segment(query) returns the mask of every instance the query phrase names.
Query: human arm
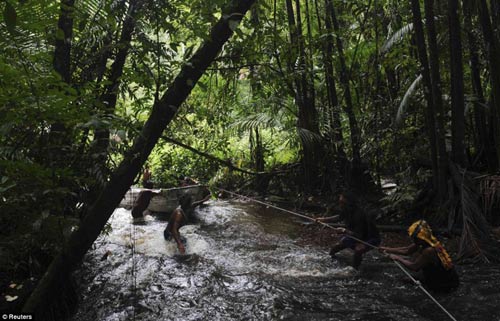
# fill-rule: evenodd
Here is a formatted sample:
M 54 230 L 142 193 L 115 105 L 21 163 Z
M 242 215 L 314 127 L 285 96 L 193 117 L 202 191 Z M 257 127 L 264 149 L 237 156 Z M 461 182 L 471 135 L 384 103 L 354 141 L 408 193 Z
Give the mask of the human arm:
M 327 223 L 337 222 L 341 220 L 340 215 L 336 215 L 332 216 L 326 217 L 321 217 L 315 218 L 315 220 L 316 222 Z
M 411 254 L 417 251 L 418 247 L 414 244 L 411 244 L 411 245 L 403 247 L 392 248 L 390 247 L 379 247 L 379 251 L 382 252 L 389 253 L 387 254 L 407 255 Z
M 192 207 L 194 208 L 199 205 L 200 205 L 205 202 L 209 200 L 211 198 L 211 194 L 210 193 L 206 195 L 203 199 L 192 203 Z
M 433 249 L 432 248 L 428 248 L 423 251 L 421 255 L 420 255 L 413 261 L 401 256 L 393 254 L 389 254 L 389 258 L 390 258 L 403 264 L 404 266 L 413 271 L 418 271 L 424 267 L 431 263 L 432 257 L 432 253 Z

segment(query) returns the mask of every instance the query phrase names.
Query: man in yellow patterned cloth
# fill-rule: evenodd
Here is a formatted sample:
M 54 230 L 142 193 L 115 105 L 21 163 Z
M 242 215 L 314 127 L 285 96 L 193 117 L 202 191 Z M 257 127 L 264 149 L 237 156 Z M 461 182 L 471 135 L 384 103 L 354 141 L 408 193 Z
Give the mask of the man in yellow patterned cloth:
M 459 283 L 459 279 L 450 256 L 446 250 L 433 234 L 429 224 L 424 220 L 418 220 L 411 225 L 408 230 L 408 234 L 414 243 L 406 247 L 395 248 L 381 247 L 378 249 L 383 252 L 388 253 L 390 258 L 401 263 L 409 269 L 413 271 L 422 271 L 423 280 L 421 280 L 424 286 L 431 290 L 439 292 L 448 292 L 458 287 Z M 416 254 L 411 260 L 400 255 L 411 255 Z

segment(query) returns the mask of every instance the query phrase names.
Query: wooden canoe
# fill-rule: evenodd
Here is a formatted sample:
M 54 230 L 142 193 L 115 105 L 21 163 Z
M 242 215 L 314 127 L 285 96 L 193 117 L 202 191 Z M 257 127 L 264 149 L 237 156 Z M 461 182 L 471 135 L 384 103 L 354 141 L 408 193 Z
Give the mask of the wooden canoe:
M 179 198 L 185 194 L 190 194 L 193 202 L 201 200 L 207 195 L 208 191 L 205 185 L 191 185 L 191 186 L 163 189 L 151 189 L 132 187 L 129 189 L 120 203 L 119 207 L 130 209 L 132 208 L 141 191 L 151 191 L 159 194 L 152 197 L 151 201 L 147 209 L 152 212 L 165 213 L 171 213 L 179 204 Z

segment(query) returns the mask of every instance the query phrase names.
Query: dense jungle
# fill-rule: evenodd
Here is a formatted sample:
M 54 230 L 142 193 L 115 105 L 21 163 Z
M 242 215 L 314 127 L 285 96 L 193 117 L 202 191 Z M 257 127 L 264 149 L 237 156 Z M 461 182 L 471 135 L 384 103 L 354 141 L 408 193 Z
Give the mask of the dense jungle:
M 417 304 L 434 304 L 424 295 L 402 299 L 398 291 L 382 302 L 369 300 L 367 292 L 377 292 L 377 272 L 384 286 L 398 288 L 394 268 L 389 276 L 375 271 L 386 270 L 392 262 L 376 251 L 369 252 L 365 269 L 350 275 L 342 265 L 332 265 L 324 251 L 341 237 L 336 229 L 350 224 L 322 224 L 321 219 L 337 213 L 339 194 L 349 191 L 372 217 L 382 235 L 383 247 L 409 244 L 407 229 L 416 220 L 426 220 L 449 251 L 462 279 L 461 295 L 440 297 L 449 307 L 464 308 L 466 301 L 452 301 L 471 292 L 493 296 L 472 305 L 477 312 L 451 311 L 462 320 L 500 320 L 492 288 L 478 288 L 483 281 L 499 282 L 494 267 L 500 260 L 500 0 L 190 0 L 2 0 L 0 8 L 0 313 L 42 320 L 441 320 Z M 164 246 L 146 228 L 156 231 L 167 221 L 148 212 L 143 226 L 135 224 L 127 209 L 117 209 L 131 189 L 143 187 L 146 172 L 149 189 L 177 188 L 187 180 L 207 187 L 212 198 L 195 212 L 202 222 L 187 231 L 188 259 L 180 258 L 175 247 L 162 251 L 152 249 Z M 172 284 L 182 295 L 197 299 L 166 306 L 136 289 L 148 292 L 136 279 L 154 273 L 154 264 L 159 264 L 161 284 L 147 285 L 152 292 L 170 297 L 176 291 L 166 286 L 179 273 L 195 280 Z M 89 301 L 96 292 L 111 297 L 130 285 L 123 280 L 129 274 L 134 276 L 133 288 L 112 312 L 106 297 Z M 250 265 L 257 275 L 279 270 L 278 257 L 301 286 L 296 288 L 285 276 L 272 273 L 261 279 L 241 267 Z M 122 282 L 100 289 L 94 274 L 123 276 Z M 358 301 L 343 300 L 357 309 L 337 308 L 335 296 L 356 293 Z M 115 261 L 130 249 L 133 253 L 131 266 Z M 207 250 L 208 246 L 233 249 L 215 253 Z M 290 257 L 310 260 L 288 266 Z M 184 283 L 195 284 L 201 292 L 192 292 Z M 200 264 L 218 267 L 201 273 Z M 198 310 L 196 315 L 185 312 L 184 305 Z M 266 289 L 262 302 L 254 293 Z M 110 270 L 109 261 L 125 270 Z M 139 248 L 138 238 L 152 247 Z M 366 293 L 356 292 L 367 282 Z M 245 288 L 245 298 L 234 294 Z M 369 306 L 380 306 L 371 315 Z

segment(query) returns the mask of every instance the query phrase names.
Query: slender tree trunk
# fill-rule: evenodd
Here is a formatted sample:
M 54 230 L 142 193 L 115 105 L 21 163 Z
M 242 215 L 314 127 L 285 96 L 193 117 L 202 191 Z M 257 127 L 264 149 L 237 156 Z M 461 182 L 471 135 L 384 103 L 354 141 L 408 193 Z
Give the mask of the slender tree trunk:
M 490 74 L 491 90 L 492 97 L 493 97 L 490 110 L 490 118 L 492 122 L 491 126 L 493 127 L 494 139 L 493 141 L 496 152 L 497 160 L 496 169 L 498 169 L 500 165 L 500 90 L 500 48 L 498 40 L 495 36 L 491 22 L 488 8 L 486 0 L 478 0 L 479 16 L 488 56 Z
M 445 142 L 444 115 L 444 110 L 442 100 L 442 96 L 440 72 L 439 57 L 437 42 L 437 36 L 434 21 L 435 13 L 434 15 L 433 0 L 425 0 L 425 13 L 429 47 L 429 58 L 431 78 L 432 94 L 436 123 L 436 140 L 438 167 L 438 186 L 437 190 L 439 199 L 444 199 L 446 196 L 448 164 L 448 160 Z
M 374 99 L 375 115 L 374 123 L 375 135 L 375 142 L 376 146 L 375 153 L 375 170 L 377 177 L 377 184 L 381 189 L 381 172 L 380 163 L 382 147 L 381 146 L 382 141 L 381 136 L 381 129 L 382 117 L 381 100 L 384 94 L 383 87 L 382 89 L 381 83 L 380 68 L 381 70 L 379 55 L 379 23 L 376 17 L 383 17 L 384 15 L 383 8 L 379 9 L 377 0 L 375 0 L 374 6 L 374 10 L 376 14 L 374 15 L 375 33 L 375 45 L 374 62 L 375 84 L 375 92 L 372 91 L 370 96 Z
M 325 17 L 325 29 L 327 33 L 326 40 L 324 46 L 324 54 L 323 56 L 325 68 L 325 75 L 328 100 L 328 121 L 331 131 L 332 147 L 339 159 L 339 164 L 342 170 L 344 168 L 346 160 L 346 155 L 344 149 L 344 141 L 342 132 L 342 128 L 340 120 L 340 107 L 334 75 L 333 59 L 334 47 L 333 31 L 331 19 L 331 0 L 325 0 L 325 6 L 326 10 Z
M 63 83 L 70 84 L 71 80 L 71 45 L 73 33 L 73 22 L 74 0 L 61 0 L 60 5 L 60 10 L 56 35 L 53 64 L 54 69 L 60 76 Z M 67 129 L 64 123 L 59 120 L 50 125 L 50 133 L 49 138 L 50 150 L 49 155 L 51 158 L 50 163 L 54 162 L 51 166 L 59 166 L 67 162 L 66 155 L 64 146 L 69 144 L 69 136 L 67 133 Z
M 327 101 L 324 113 L 324 117 L 326 125 L 325 135 L 324 135 L 327 145 L 325 149 L 328 160 L 325 164 L 326 179 L 329 183 L 330 190 L 334 192 L 338 190 L 338 186 L 345 176 L 347 163 L 347 157 L 344 148 L 344 141 L 342 131 L 342 127 L 340 119 L 340 113 L 341 109 L 339 103 L 337 92 L 336 84 L 334 76 L 333 57 L 334 48 L 333 31 L 331 20 L 331 15 L 325 10 L 324 16 L 325 22 L 325 29 L 326 34 L 322 49 L 322 56 L 324 68 L 326 89 L 326 97 Z M 319 30 L 323 30 L 321 20 L 321 15 L 319 10 L 317 0 L 315 4 Z M 324 4 L 326 8 L 329 1 L 325 0 Z
M 490 0 L 491 14 L 492 18 L 493 26 L 497 26 L 494 29 L 496 39 L 500 41 L 500 0 Z
M 264 151 L 262 140 L 260 132 L 259 127 L 255 127 L 253 131 L 254 132 L 250 131 L 252 161 L 254 166 L 255 171 L 259 172 L 263 172 L 265 168 Z M 249 76 L 252 96 L 254 96 L 261 90 L 261 85 L 259 81 L 257 81 L 258 75 L 256 68 L 254 66 L 250 66 L 249 71 Z M 253 36 L 257 36 L 260 29 L 259 26 L 260 22 L 258 8 L 257 6 L 254 6 L 251 11 L 251 18 L 250 20 L 254 30 Z M 257 179 L 257 189 L 261 189 L 260 179 Z M 257 106 L 256 113 L 261 112 L 260 107 Z M 254 40 L 258 40 L 256 38 L 252 37 Z
M 427 102 L 427 127 L 431 152 L 431 157 L 433 176 L 433 185 L 435 191 L 439 191 L 440 185 L 437 154 L 436 131 L 435 113 L 434 104 L 432 84 L 430 75 L 429 66 L 426 49 L 424 33 L 420 8 L 419 0 L 410 0 L 411 6 L 415 37 L 419 59 L 421 64 L 421 72 L 425 86 L 424 91 L 425 98 Z
M 461 35 L 460 37 L 461 28 L 458 11 L 458 0 L 448 0 L 448 12 L 450 44 L 450 64 L 451 86 L 452 124 L 451 122 L 452 134 L 452 157 L 455 162 L 462 167 L 465 167 L 467 163 L 465 152 L 465 118 L 464 114 L 465 108 L 464 101 L 465 99 L 464 94 L 463 73 L 462 50 Z
M 130 0 L 128 10 L 124 20 L 122 30 L 118 44 L 119 49 L 112 65 L 110 75 L 108 79 L 108 84 L 104 89 L 104 91 L 99 100 L 103 104 L 104 108 L 100 111 L 103 116 L 113 115 L 115 111 L 119 88 L 124 67 L 130 46 L 135 27 L 135 21 L 141 2 L 140 0 Z M 107 151 L 109 143 L 110 129 L 106 128 L 95 131 L 95 145 L 91 153 L 98 155 L 96 162 L 99 172 L 104 175 L 106 167 Z
M 466 0 L 463 0 L 464 26 L 467 34 L 469 54 L 472 86 L 473 92 L 477 99 L 477 101 L 474 106 L 474 121 L 476 126 L 477 132 L 475 145 L 478 156 L 481 155 L 490 170 L 494 168 L 496 163 L 495 158 L 495 151 L 492 145 L 488 143 L 488 126 L 486 120 L 485 106 L 486 102 L 482 85 L 480 71 L 480 61 L 478 51 L 478 45 L 472 22 L 470 1 Z
M 308 40 L 308 55 L 304 56 L 308 59 L 306 64 L 307 68 L 308 95 L 309 99 L 315 107 L 316 96 L 315 98 L 316 94 L 314 83 L 314 44 L 312 36 L 312 31 L 309 7 L 309 0 L 305 0 L 306 17 L 306 21 Z M 317 123 L 317 115 L 313 118 L 315 118 L 315 122 Z M 297 0 L 297 4 L 301 1 Z M 317 114 L 316 108 L 314 109 Z
M 23 308 L 23 313 L 34 313 L 38 318 L 43 319 L 44 312 L 52 302 L 53 294 L 63 285 L 70 273 L 77 265 L 98 236 L 116 207 L 132 183 L 166 127 L 170 122 L 199 79 L 217 55 L 224 44 L 233 33 L 234 24 L 239 22 L 255 0 L 241 1 L 232 2 L 222 13 L 221 18 L 213 27 L 207 39 L 192 57 L 181 69 L 179 74 L 160 100 L 155 102 L 151 114 L 133 145 L 122 161 L 78 228 L 70 237 L 66 245 L 52 263 Z
M 427 33 L 429 37 L 429 59 L 431 76 L 432 94 L 432 98 L 434 102 L 434 110 L 436 121 L 436 136 L 438 167 L 438 198 L 443 200 L 446 196 L 446 191 L 448 184 L 448 155 L 446 151 L 444 121 L 444 116 L 445 114 L 443 104 L 441 86 L 441 81 L 439 61 L 439 53 L 437 43 L 437 39 L 436 28 L 434 24 L 434 0 L 424 0 L 425 8 L 425 23 L 427 27 Z
M 73 20 L 74 0 L 61 0 L 60 11 L 60 15 L 58 21 L 58 30 L 56 34 L 55 48 L 53 65 L 55 70 L 61 77 L 64 82 L 69 84 L 71 81 L 71 74 L 70 63 L 71 59 L 70 55 L 71 51 L 71 44 L 73 32 Z
M 349 72 L 347 68 L 342 41 L 340 37 L 340 27 L 332 0 L 327 0 L 327 14 L 330 14 L 334 32 L 335 32 L 337 48 L 340 64 L 340 78 L 344 91 L 344 97 L 346 102 L 345 109 L 349 120 L 351 140 L 353 163 L 353 168 L 359 169 L 361 166 L 361 159 L 360 152 L 361 144 L 360 142 L 361 138 L 360 131 L 354 111 L 349 82 Z
M 300 4 L 299 0 L 295 0 L 295 14 L 294 11 L 292 0 L 286 0 L 286 5 L 289 27 L 291 50 L 292 54 L 289 61 L 289 66 L 290 70 L 294 70 L 293 63 L 295 58 L 298 63 L 299 72 L 294 81 L 295 87 L 295 96 L 298 109 L 298 120 L 297 124 L 299 132 L 299 136 L 301 137 L 303 158 L 302 162 L 304 174 L 304 185 L 306 190 L 310 190 L 315 184 L 317 177 L 319 165 L 318 158 L 318 149 L 319 145 L 316 139 L 311 139 L 311 135 L 318 135 L 317 112 L 310 88 L 308 72 L 310 69 L 307 65 L 307 61 L 305 49 L 305 43 L 302 31 Z
M 269 181 L 266 174 L 262 174 L 265 168 L 264 150 L 260 131 L 258 125 L 254 129 L 250 129 L 249 135 L 251 160 L 253 165 L 254 170 L 258 173 L 255 179 L 254 184 L 255 190 L 257 190 L 261 196 L 265 196 L 267 192 L 267 187 Z M 250 20 L 251 24 L 254 29 L 252 36 L 252 41 L 258 41 L 257 38 L 260 28 L 259 14 L 258 7 L 254 6 L 251 11 L 251 16 Z M 258 93 L 261 88 L 260 82 L 256 81 L 258 76 L 256 68 L 254 66 L 250 66 L 249 75 L 251 91 L 251 95 L 254 96 Z M 256 106 L 255 112 L 260 112 L 260 107 Z

